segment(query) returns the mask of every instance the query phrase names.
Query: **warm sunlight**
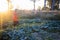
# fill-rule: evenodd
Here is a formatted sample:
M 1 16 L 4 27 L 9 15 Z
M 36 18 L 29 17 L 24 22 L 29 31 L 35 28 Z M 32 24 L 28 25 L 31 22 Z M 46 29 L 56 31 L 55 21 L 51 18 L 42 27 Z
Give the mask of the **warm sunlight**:
M 10 7 L 10 4 L 8 9 L 8 4 L 7 0 L 0 0 L 0 24 L 2 24 L 7 21 L 11 21 L 12 17 L 12 11 L 11 10 L 7 10 L 10 9 L 11 5 Z
M 10 10 L 8 11 L 8 9 L 10 9 L 10 8 L 13 9 L 13 10 L 17 8 L 21 10 L 33 10 L 34 6 L 33 6 L 33 2 L 29 0 L 12 0 L 10 1 L 11 4 L 10 5 L 8 5 L 8 3 L 7 0 L 0 0 L 0 15 L 1 16 L 0 19 L 3 19 L 4 22 L 5 20 L 7 21 L 10 20 L 12 18 L 12 11 Z M 39 5 L 42 8 L 44 6 L 44 0 L 41 0 L 36 2 L 36 8 L 35 9 L 37 9 Z M 9 7 L 8 6 L 9 6 Z M 13 6 L 13 7 L 12 6 Z M 12 7 L 12 8 L 11 7 Z M 9 14 L 9 15 L 8 14 Z M 8 16 L 7 15 L 8 15 Z M 2 21 L 2 20 L 1 21 Z

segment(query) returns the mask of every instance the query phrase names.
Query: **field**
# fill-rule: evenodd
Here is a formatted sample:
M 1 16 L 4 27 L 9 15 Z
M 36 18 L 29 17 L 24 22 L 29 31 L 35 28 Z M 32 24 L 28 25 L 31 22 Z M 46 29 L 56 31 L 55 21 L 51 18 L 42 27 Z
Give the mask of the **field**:
M 19 18 L 19 22 L 18 25 L 14 26 L 16 27 L 11 26 L 4 30 L 5 31 L 0 32 L 0 39 L 3 40 L 60 40 L 60 20 L 56 20 L 58 19 L 54 20 L 56 19 L 47 19 L 45 17 L 45 20 L 43 16 L 43 19 L 40 18 L 41 16 L 40 17 L 36 15 L 37 16 L 31 16 L 31 15 L 28 17 L 22 18 L 26 15 L 22 15 L 24 16 Z M 51 18 L 51 16 L 49 17 Z M 54 18 L 54 17 L 53 16 L 53 18 Z

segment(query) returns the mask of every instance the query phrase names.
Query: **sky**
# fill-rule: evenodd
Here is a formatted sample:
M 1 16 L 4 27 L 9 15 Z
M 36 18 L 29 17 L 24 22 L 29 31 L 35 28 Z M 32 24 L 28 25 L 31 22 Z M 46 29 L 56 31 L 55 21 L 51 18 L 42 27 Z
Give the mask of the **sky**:
M 11 5 L 14 7 L 11 9 L 16 9 L 17 8 L 22 10 L 26 9 L 27 10 L 32 10 L 34 6 L 33 7 L 33 2 L 30 0 L 11 0 L 10 6 Z M 8 10 L 8 2 L 5 0 L 0 0 L 0 11 L 4 11 Z M 37 9 L 39 5 L 41 8 L 44 6 L 44 0 L 39 0 L 41 1 L 36 1 L 36 9 Z
M 12 4 L 16 7 L 14 8 L 18 7 L 16 8 L 23 9 L 33 9 L 34 5 L 33 7 L 33 2 L 29 0 L 12 0 Z M 44 0 L 39 0 L 41 1 L 37 1 L 36 4 L 36 10 L 38 7 L 39 6 L 43 7 L 44 5 Z M 17 5 L 18 6 L 16 6 L 16 5 Z
M 4 11 L 8 10 L 8 5 L 6 1 L 7 0 L 0 0 L 0 11 Z

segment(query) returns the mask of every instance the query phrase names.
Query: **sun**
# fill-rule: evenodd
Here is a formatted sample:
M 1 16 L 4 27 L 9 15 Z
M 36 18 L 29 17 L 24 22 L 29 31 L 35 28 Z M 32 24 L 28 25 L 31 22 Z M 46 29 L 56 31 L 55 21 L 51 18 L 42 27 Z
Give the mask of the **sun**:
M 8 10 L 8 5 L 6 0 L 0 0 L 0 12 L 4 12 Z

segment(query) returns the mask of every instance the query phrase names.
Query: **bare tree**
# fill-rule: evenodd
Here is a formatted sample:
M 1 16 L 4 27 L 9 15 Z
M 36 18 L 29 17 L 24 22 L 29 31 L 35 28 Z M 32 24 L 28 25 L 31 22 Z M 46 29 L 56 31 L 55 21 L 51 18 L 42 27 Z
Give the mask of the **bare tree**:
M 34 5 L 33 3 L 34 7 L 34 12 L 35 10 L 35 6 L 36 0 L 30 0 L 33 1 Z
M 35 12 L 35 5 L 36 1 L 40 1 L 38 0 L 30 0 L 33 1 L 34 5 L 33 3 L 34 9 L 34 14 Z
M 47 0 L 48 2 L 49 7 L 56 9 L 60 8 L 59 7 L 59 0 L 51 0 Z M 53 1 L 55 2 L 53 5 Z M 55 7 L 52 7 L 53 6 Z

